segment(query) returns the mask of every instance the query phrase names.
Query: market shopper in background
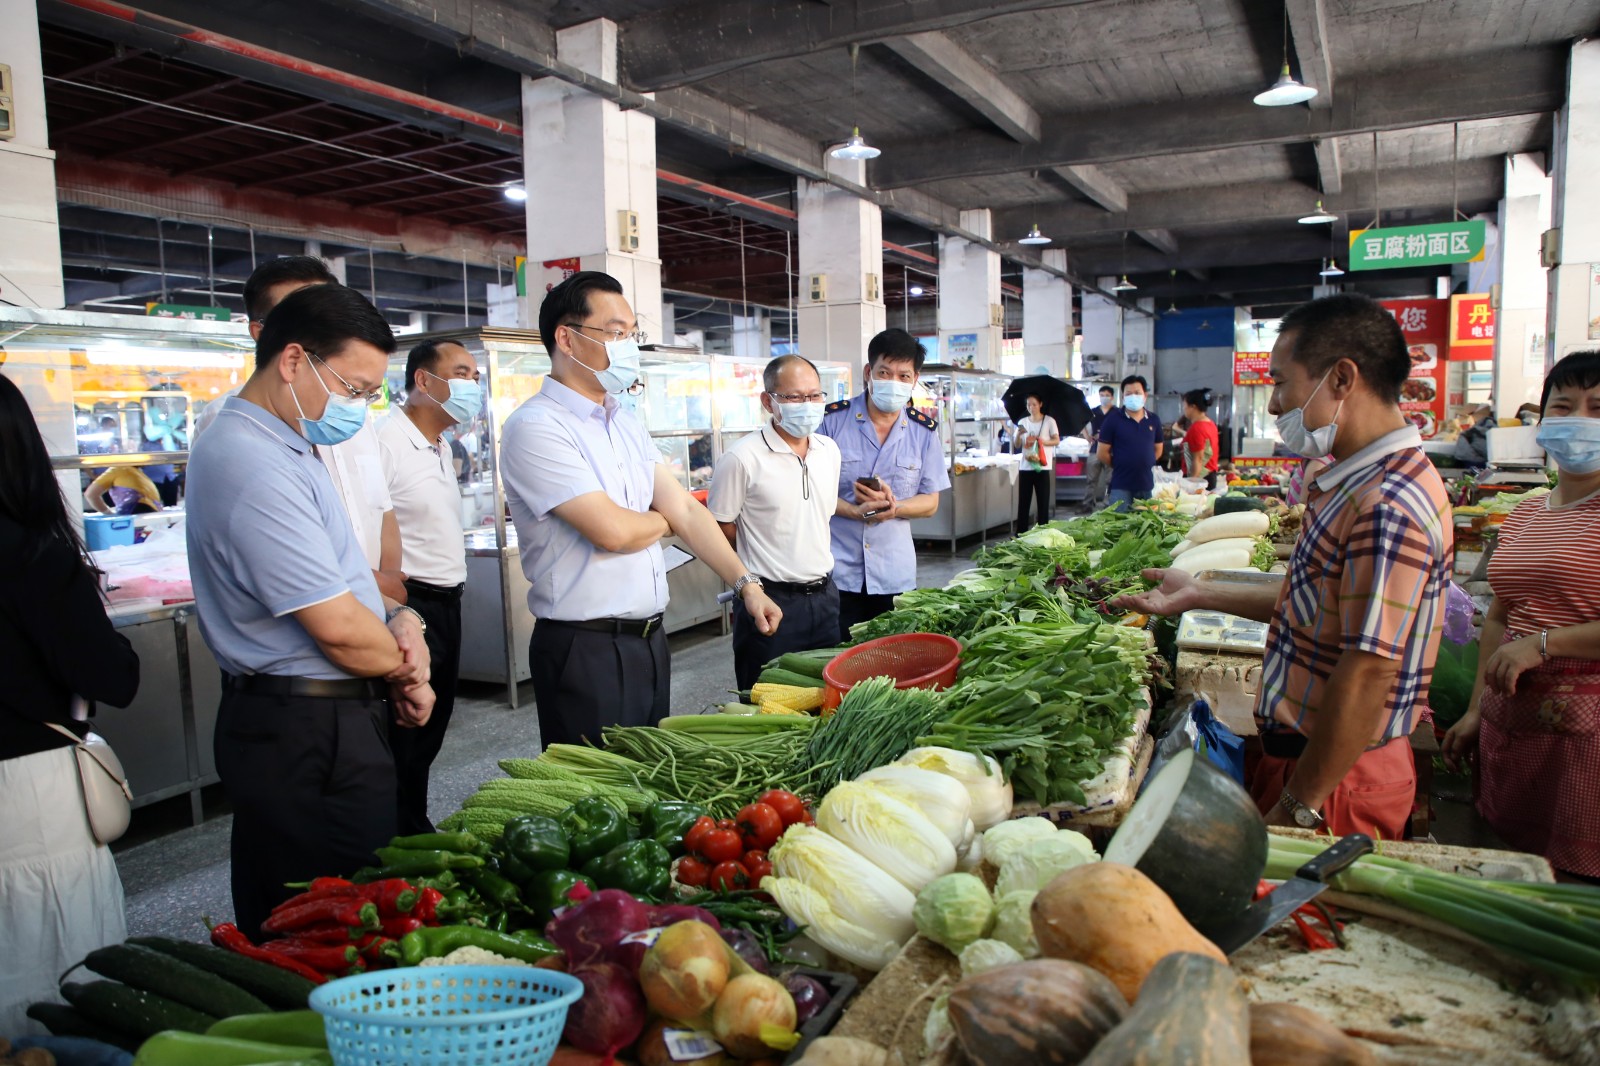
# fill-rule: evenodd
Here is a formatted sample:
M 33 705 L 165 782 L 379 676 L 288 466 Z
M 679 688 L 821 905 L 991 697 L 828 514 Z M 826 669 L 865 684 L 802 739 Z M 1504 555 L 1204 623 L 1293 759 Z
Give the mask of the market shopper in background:
M 273 906 L 293 893 L 284 884 L 331 873 L 348 873 L 373 861 L 372 851 L 396 835 L 396 776 L 387 736 L 391 714 L 408 726 L 426 725 L 434 701 L 420 616 L 383 599 L 327 473 L 311 449 L 347 440 L 365 421 L 368 405 L 381 391 L 394 338 L 381 314 L 361 294 L 339 285 L 315 285 L 287 296 L 267 317 L 258 340 L 254 373 L 237 396 L 229 398 L 190 463 L 186 530 L 190 568 L 202 635 L 225 674 L 215 734 L 216 767 L 232 809 L 232 892 L 237 925 L 254 937 Z
M 4 647 L 5 676 L 0 691 L 0 791 L 5 811 L 0 823 L 0 1034 L 17 1036 L 33 1029 L 23 1012 L 31 1002 L 58 1001 L 58 977 L 94 949 L 124 941 L 127 934 L 123 889 L 109 848 L 97 843 L 90 829 L 73 743 L 92 723 L 73 718 L 75 698 L 126 707 L 139 686 L 140 663 L 128 640 L 112 626 L 29 405 L 17 385 L 0 373 L 0 551 L 7 563 L 7 577 L 0 585 L 0 647 Z
M 669 713 L 670 659 L 662 622 L 669 595 L 660 539 L 673 533 L 734 590 L 761 635 L 773 634 L 783 614 L 731 548 L 710 513 L 673 476 L 642 423 L 620 399 L 640 376 L 638 323 L 617 279 L 597 271 L 580 271 L 553 288 L 540 306 L 539 328 L 553 365 L 539 392 L 510 415 L 502 432 L 500 461 L 535 623 L 530 645 L 530 666 L 543 744 L 599 742 L 605 725 L 654 725 Z
M 1217 425 L 1208 414 L 1213 398 L 1210 388 L 1200 388 L 1185 393 L 1183 397 L 1184 416 L 1188 424 L 1183 440 L 1183 477 L 1204 480 L 1208 489 L 1215 489 L 1219 462 L 1220 438 Z
M 428 815 L 429 769 L 441 748 L 452 715 L 458 679 L 461 639 L 461 606 L 466 576 L 466 553 L 461 518 L 461 494 L 445 431 L 470 423 L 484 405 L 476 360 L 460 343 L 427 341 L 410 350 L 406 370 L 406 402 L 377 423 L 376 432 L 386 483 L 401 534 L 407 605 L 415 609 L 425 623 L 435 704 L 426 724 L 412 728 L 390 721 L 389 740 L 396 764 L 400 834 L 426 833 L 434 830 Z
M 783 611 L 783 625 L 776 634 L 762 634 L 747 613 L 733 614 L 733 643 L 737 688 L 747 690 L 756 682 L 763 664 L 784 653 L 834 645 L 839 633 L 839 594 L 831 578 L 834 562 L 830 545 L 830 519 L 835 509 L 841 456 L 836 442 L 816 432 L 823 419 L 826 398 L 816 366 L 804 357 L 786 354 L 769 362 L 764 370 L 761 403 L 769 424 L 742 439 L 717 459 L 707 505 L 729 541 L 760 580 L 763 590 Z
M 1100 434 L 1106 419 L 1115 408 L 1115 391 L 1110 385 L 1102 385 L 1099 390 L 1099 406 L 1091 409 L 1089 421 L 1084 428 L 1083 435 L 1090 445 L 1085 462 L 1087 484 L 1084 505 L 1090 511 L 1100 506 L 1106 494 L 1111 468 L 1101 461 L 1099 455 Z
M 1302 456 L 1334 455 L 1335 463 L 1314 477 L 1303 525 L 1281 592 L 1273 594 L 1224 583 L 1197 581 L 1177 569 L 1146 572 L 1159 588 L 1117 600 L 1122 608 L 1161 614 L 1208 608 L 1270 623 L 1256 712 L 1264 752 L 1248 784 L 1269 823 L 1397 839 L 1407 830 L 1416 787 L 1409 736 L 1426 697 L 1440 638 L 1451 563 L 1451 513 L 1442 482 L 1397 403 L 1410 366 L 1407 345 L 1393 316 L 1368 297 L 1348 293 L 1303 304 L 1285 317 L 1271 357 L 1272 411 L 1285 447 Z
M 869 341 L 865 390 L 853 398 L 828 405 L 821 432 L 839 444 L 841 463 L 831 535 L 835 580 L 840 596 L 840 641 L 849 639 L 849 627 L 890 610 L 895 596 L 916 587 L 916 560 L 909 520 L 936 514 L 940 492 L 951 484 L 937 421 L 909 404 L 926 356 L 921 344 L 906 331 L 889 328 Z
M 1019 501 L 1016 533 L 1021 534 L 1037 522 L 1041 524 L 1050 521 L 1053 506 L 1054 464 L 1055 448 L 1060 442 L 1059 430 L 1054 418 L 1043 413 L 1042 399 L 1034 394 L 1025 398 L 1028 416 L 1017 423 L 1017 445 L 1023 459 L 1018 479 L 1018 495 Z M 1036 519 L 1030 519 L 1030 512 L 1036 513 Z
M 1524 501 L 1503 521 L 1487 573 L 1495 597 L 1482 626 L 1477 679 L 1467 713 L 1447 732 L 1443 745 L 1446 762 L 1457 769 L 1463 757 L 1477 750 L 1478 808 L 1495 832 L 1515 848 L 1544 855 L 1560 877 L 1600 881 L 1600 581 L 1593 562 L 1600 553 L 1600 350 L 1572 353 L 1555 365 L 1546 380 L 1538 442 L 1559 468 L 1559 482 L 1549 494 Z
M 1470 414 L 1471 425 L 1460 432 L 1453 448 L 1452 457 L 1458 464 L 1471 468 L 1483 467 L 1487 462 L 1487 431 L 1496 426 L 1490 404 L 1478 404 Z
M 383 594 L 398 603 L 406 603 L 400 534 L 386 486 L 374 428 L 365 424 L 355 435 L 335 446 L 317 446 L 315 453 L 326 465 L 345 512 Z M 253 270 L 242 291 L 252 339 L 258 341 L 267 315 L 288 295 L 309 286 L 340 283 L 322 259 L 312 256 L 284 256 L 269 261 Z M 222 411 L 225 399 L 240 392 L 237 388 L 208 403 L 194 422 L 195 442 Z
M 1134 499 L 1150 499 L 1154 486 L 1153 468 L 1162 456 L 1165 447 L 1160 419 L 1146 408 L 1147 383 L 1141 375 L 1130 375 L 1121 382 L 1122 407 L 1107 415 L 1099 433 L 1098 458 L 1111 470 L 1107 504 L 1131 512 Z

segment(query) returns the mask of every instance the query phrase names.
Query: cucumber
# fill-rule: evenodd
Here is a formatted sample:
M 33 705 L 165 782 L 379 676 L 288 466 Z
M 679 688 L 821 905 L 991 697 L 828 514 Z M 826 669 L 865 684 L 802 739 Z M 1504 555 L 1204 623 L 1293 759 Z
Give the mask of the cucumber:
M 807 676 L 820 681 L 823 676 L 823 671 L 828 661 L 832 659 L 831 652 L 828 659 L 820 659 L 799 653 L 786 653 L 778 659 L 776 668 L 789 671 L 803 676 Z
M 144 946 L 132 944 L 119 944 L 98 949 L 86 956 L 85 965 L 97 974 L 161 996 L 197 1010 L 218 1017 L 269 1012 L 271 1008 L 256 996 L 195 966 Z
M 239 1015 L 222 1019 L 210 1028 L 206 1035 L 266 1043 L 318 1049 L 327 1049 L 326 1028 L 322 1016 L 313 1009 L 272 1013 Z
M 332 1063 L 330 1053 L 302 1047 L 175 1031 L 164 1031 L 153 1036 L 141 1046 L 134 1061 L 134 1066 L 265 1066 L 272 1063 L 297 1062 Z
M 1214 514 L 1219 515 L 1247 511 L 1266 511 L 1266 504 L 1263 498 L 1248 496 L 1223 496 L 1217 498 L 1215 503 Z
M 84 1038 L 113 1046 L 129 1052 L 137 1051 L 141 1043 L 140 1038 L 124 1031 L 94 1021 L 71 1006 L 57 1003 L 34 1003 L 26 1009 L 26 1016 L 40 1023 L 55 1036 Z
M 133 937 L 127 943 L 149 948 L 187 963 L 222 978 L 257 997 L 271 1009 L 284 1010 L 299 1010 L 307 1007 L 309 994 L 316 987 L 311 981 L 275 966 L 209 945 L 160 937 Z
M 797 673 L 781 668 L 771 668 L 762 671 L 757 681 L 762 684 L 770 684 L 783 685 L 806 688 L 817 688 L 822 687 L 819 678 Z
M 96 981 L 85 983 L 68 983 L 61 986 L 61 994 L 70 1004 L 92 1020 L 146 1039 L 164 1030 L 179 1029 L 194 1033 L 203 1033 L 219 1019 L 152 993 L 109 981 Z

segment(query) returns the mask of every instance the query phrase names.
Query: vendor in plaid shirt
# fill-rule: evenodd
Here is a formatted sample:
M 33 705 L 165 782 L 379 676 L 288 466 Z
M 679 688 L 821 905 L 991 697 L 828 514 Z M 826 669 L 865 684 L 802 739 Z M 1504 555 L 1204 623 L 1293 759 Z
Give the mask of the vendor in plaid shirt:
M 1419 434 L 1397 405 L 1410 365 L 1406 343 L 1392 315 L 1370 298 L 1346 293 L 1304 304 L 1285 317 L 1270 361 L 1274 388 L 1270 406 L 1285 446 L 1300 455 L 1333 455 L 1334 463 L 1309 479 L 1305 522 L 1280 593 L 1196 580 L 1177 570 L 1146 572 L 1159 588 L 1122 599 L 1117 605 L 1148 613 L 1174 614 L 1193 609 L 1216 610 L 1270 623 L 1257 714 L 1264 754 L 1247 782 L 1268 823 L 1394 838 L 1404 836 L 1413 804 L 1416 776 L 1408 738 L 1425 701 L 1440 639 L 1452 544 L 1450 509 L 1442 481 L 1422 450 Z

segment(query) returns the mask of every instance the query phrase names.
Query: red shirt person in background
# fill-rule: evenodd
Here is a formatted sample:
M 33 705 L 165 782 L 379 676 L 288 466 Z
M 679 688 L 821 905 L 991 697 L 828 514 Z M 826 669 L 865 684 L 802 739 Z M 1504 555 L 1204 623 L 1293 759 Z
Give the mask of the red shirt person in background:
M 1207 413 L 1214 399 L 1209 388 L 1201 388 L 1184 393 L 1183 409 L 1188 428 L 1184 437 L 1183 476 L 1190 478 L 1204 478 L 1208 489 L 1215 489 L 1218 468 L 1219 434 L 1217 425 Z

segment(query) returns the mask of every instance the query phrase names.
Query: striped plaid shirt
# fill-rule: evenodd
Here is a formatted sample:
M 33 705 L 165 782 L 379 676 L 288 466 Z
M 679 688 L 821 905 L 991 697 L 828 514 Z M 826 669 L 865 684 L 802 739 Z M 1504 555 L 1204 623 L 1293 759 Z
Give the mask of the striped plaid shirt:
M 1345 650 L 1354 649 L 1399 661 L 1400 668 L 1385 699 L 1386 713 L 1371 746 L 1410 734 L 1417 710 L 1425 703 L 1441 635 L 1448 582 L 1451 576 L 1452 514 L 1441 479 L 1423 451 L 1417 430 L 1409 425 L 1384 436 L 1351 457 L 1317 475 L 1267 641 L 1257 715 L 1261 731 L 1296 731 L 1311 736 L 1329 677 Z

